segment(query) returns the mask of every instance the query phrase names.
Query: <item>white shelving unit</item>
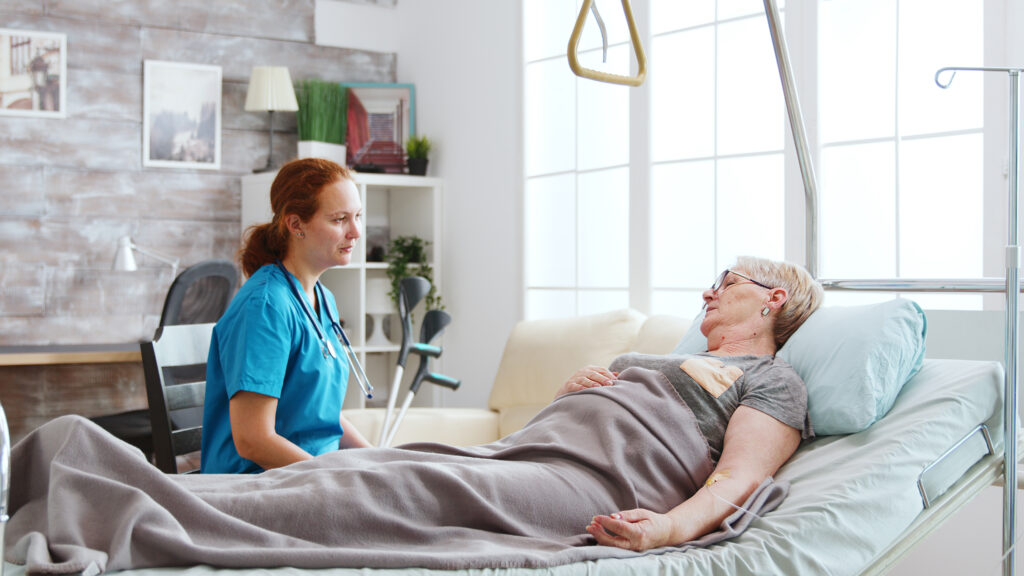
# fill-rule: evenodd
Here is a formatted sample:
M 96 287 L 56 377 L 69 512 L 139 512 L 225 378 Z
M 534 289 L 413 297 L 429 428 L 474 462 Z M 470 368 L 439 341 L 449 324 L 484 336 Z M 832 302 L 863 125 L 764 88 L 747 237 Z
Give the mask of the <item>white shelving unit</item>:
M 442 242 L 441 202 L 442 182 L 439 178 L 388 174 L 354 173 L 363 205 L 363 236 L 357 246 L 349 265 L 328 270 L 321 278 L 321 282 L 334 294 L 345 329 L 375 389 L 375 397 L 369 401 L 363 397 L 356 382 L 350 378 L 345 404 L 346 408 L 386 405 L 399 347 L 397 343 L 401 336 L 396 314 L 388 316 L 394 329 L 391 338 L 394 345 L 369 347 L 365 345 L 370 333 L 367 312 L 367 279 L 386 278 L 387 262 L 367 262 L 369 233 L 386 230 L 383 242 L 399 236 L 416 235 L 430 242 L 427 255 L 434 270 L 434 281 L 440 291 Z M 270 190 L 276 171 L 242 176 L 241 199 L 241 229 L 243 233 L 249 226 L 270 221 L 272 214 L 269 199 Z M 403 391 L 415 370 L 419 359 L 410 357 L 406 369 L 406 380 L 403 384 Z M 430 405 L 433 394 L 419 394 L 415 405 Z M 413 312 L 417 321 L 423 317 L 423 304 Z M 442 371 L 438 358 L 431 369 L 437 373 Z M 418 335 L 419 325 L 413 328 Z

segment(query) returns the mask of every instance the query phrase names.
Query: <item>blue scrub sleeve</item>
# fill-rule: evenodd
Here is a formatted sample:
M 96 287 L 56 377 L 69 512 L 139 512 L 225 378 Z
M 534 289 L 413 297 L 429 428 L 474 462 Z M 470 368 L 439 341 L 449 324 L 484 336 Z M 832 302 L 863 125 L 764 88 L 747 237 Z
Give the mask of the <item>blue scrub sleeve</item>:
M 279 398 L 288 366 L 291 347 L 290 336 L 294 331 L 287 327 L 293 320 L 271 300 L 255 298 L 249 301 L 236 326 L 225 335 L 225 342 L 220 351 L 227 394 L 230 399 L 239 391 L 245 390 Z

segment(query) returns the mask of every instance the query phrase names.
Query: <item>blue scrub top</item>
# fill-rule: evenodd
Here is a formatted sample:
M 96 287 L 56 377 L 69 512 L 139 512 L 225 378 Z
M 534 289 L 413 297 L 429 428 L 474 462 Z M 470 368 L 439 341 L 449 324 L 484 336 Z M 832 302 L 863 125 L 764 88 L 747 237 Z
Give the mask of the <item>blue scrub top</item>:
M 255 272 L 244 284 L 214 328 L 208 359 L 204 410 L 201 467 L 202 473 L 254 473 L 263 471 L 259 465 L 240 456 L 235 447 L 230 429 L 229 399 L 243 390 L 278 398 L 275 427 L 277 433 L 315 456 L 338 448 L 342 430 L 339 417 L 348 382 L 349 363 L 322 307 L 328 306 L 334 318 L 339 318 L 334 297 L 325 288 L 318 321 L 324 334 L 335 348 L 337 358 L 323 356 L 321 341 L 289 282 L 293 282 L 296 290 L 300 290 L 299 281 L 276 265 L 265 265 Z M 317 313 L 310 307 L 315 319 Z

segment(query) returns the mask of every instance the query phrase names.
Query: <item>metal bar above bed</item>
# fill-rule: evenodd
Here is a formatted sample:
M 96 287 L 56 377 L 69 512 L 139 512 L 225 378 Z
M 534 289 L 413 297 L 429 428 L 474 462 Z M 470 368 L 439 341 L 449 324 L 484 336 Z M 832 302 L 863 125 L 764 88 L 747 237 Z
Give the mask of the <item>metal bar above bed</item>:
M 1009 74 L 1010 138 L 1009 146 L 1008 241 L 1005 251 L 1006 275 L 1003 280 L 994 279 L 914 280 L 905 279 L 883 280 L 821 280 L 825 289 L 848 290 L 916 292 L 1002 292 L 1006 294 L 1004 352 L 1005 379 L 1004 383 L 1003 528 L 1003 575 L 1013 576 L 1015 571 L 1017 456 L 1019 328 L 1019 305 L 1021 256 L 1018 241 L 1018 196 L 1020 187 L 1019 152 L 1021 121 L 1019 112 L 1021 68 L 991 67 L 948 67 L 936 71 L 935 80 L 940 88 L 948 88 L 957 71 L 1005 72 Z M 796 88 L 775 0 L 763 0 L 778 65 L 790 125 L 805 189 L 806 205 L 806 268 L 817 279 L 819 261 L 817 211 L 817 186 Z M 943 73 L 951 73 L 946 84 L 939 81 Z

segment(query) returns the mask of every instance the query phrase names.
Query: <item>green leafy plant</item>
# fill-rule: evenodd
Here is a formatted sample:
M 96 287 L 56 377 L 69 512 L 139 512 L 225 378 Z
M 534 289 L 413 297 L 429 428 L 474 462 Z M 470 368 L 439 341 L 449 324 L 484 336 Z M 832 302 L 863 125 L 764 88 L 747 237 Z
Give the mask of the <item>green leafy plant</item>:
M 348 90 L 337 83 L 316 79 L 305 79 L 298 84 L 296 92 L 299 109 L 297 115 L 297 120 L 299 140 L 324 142 L 342 145 L 346 143 L 347 123 L 347 110 Z
M 406 151 L 409 158 L 427 158 L 432 146 L 432 142 L 425 136 L 411 136 L 406 142 Z
M 438 309 L 444 309 L 441 299 L 433 279 L 433 270 L 428 261 L 426 249 L 432 244 L 417 236 L 400 236 L 391 240 L 389 244 L 386 259 L 388 263 L 387 274 L 391 284 L 389 295 L 397 310 L 401 279 L 410 276 L 419 276 L 424 278 L 429 282 L 431 287 L 424 301 L 427 310 Z

